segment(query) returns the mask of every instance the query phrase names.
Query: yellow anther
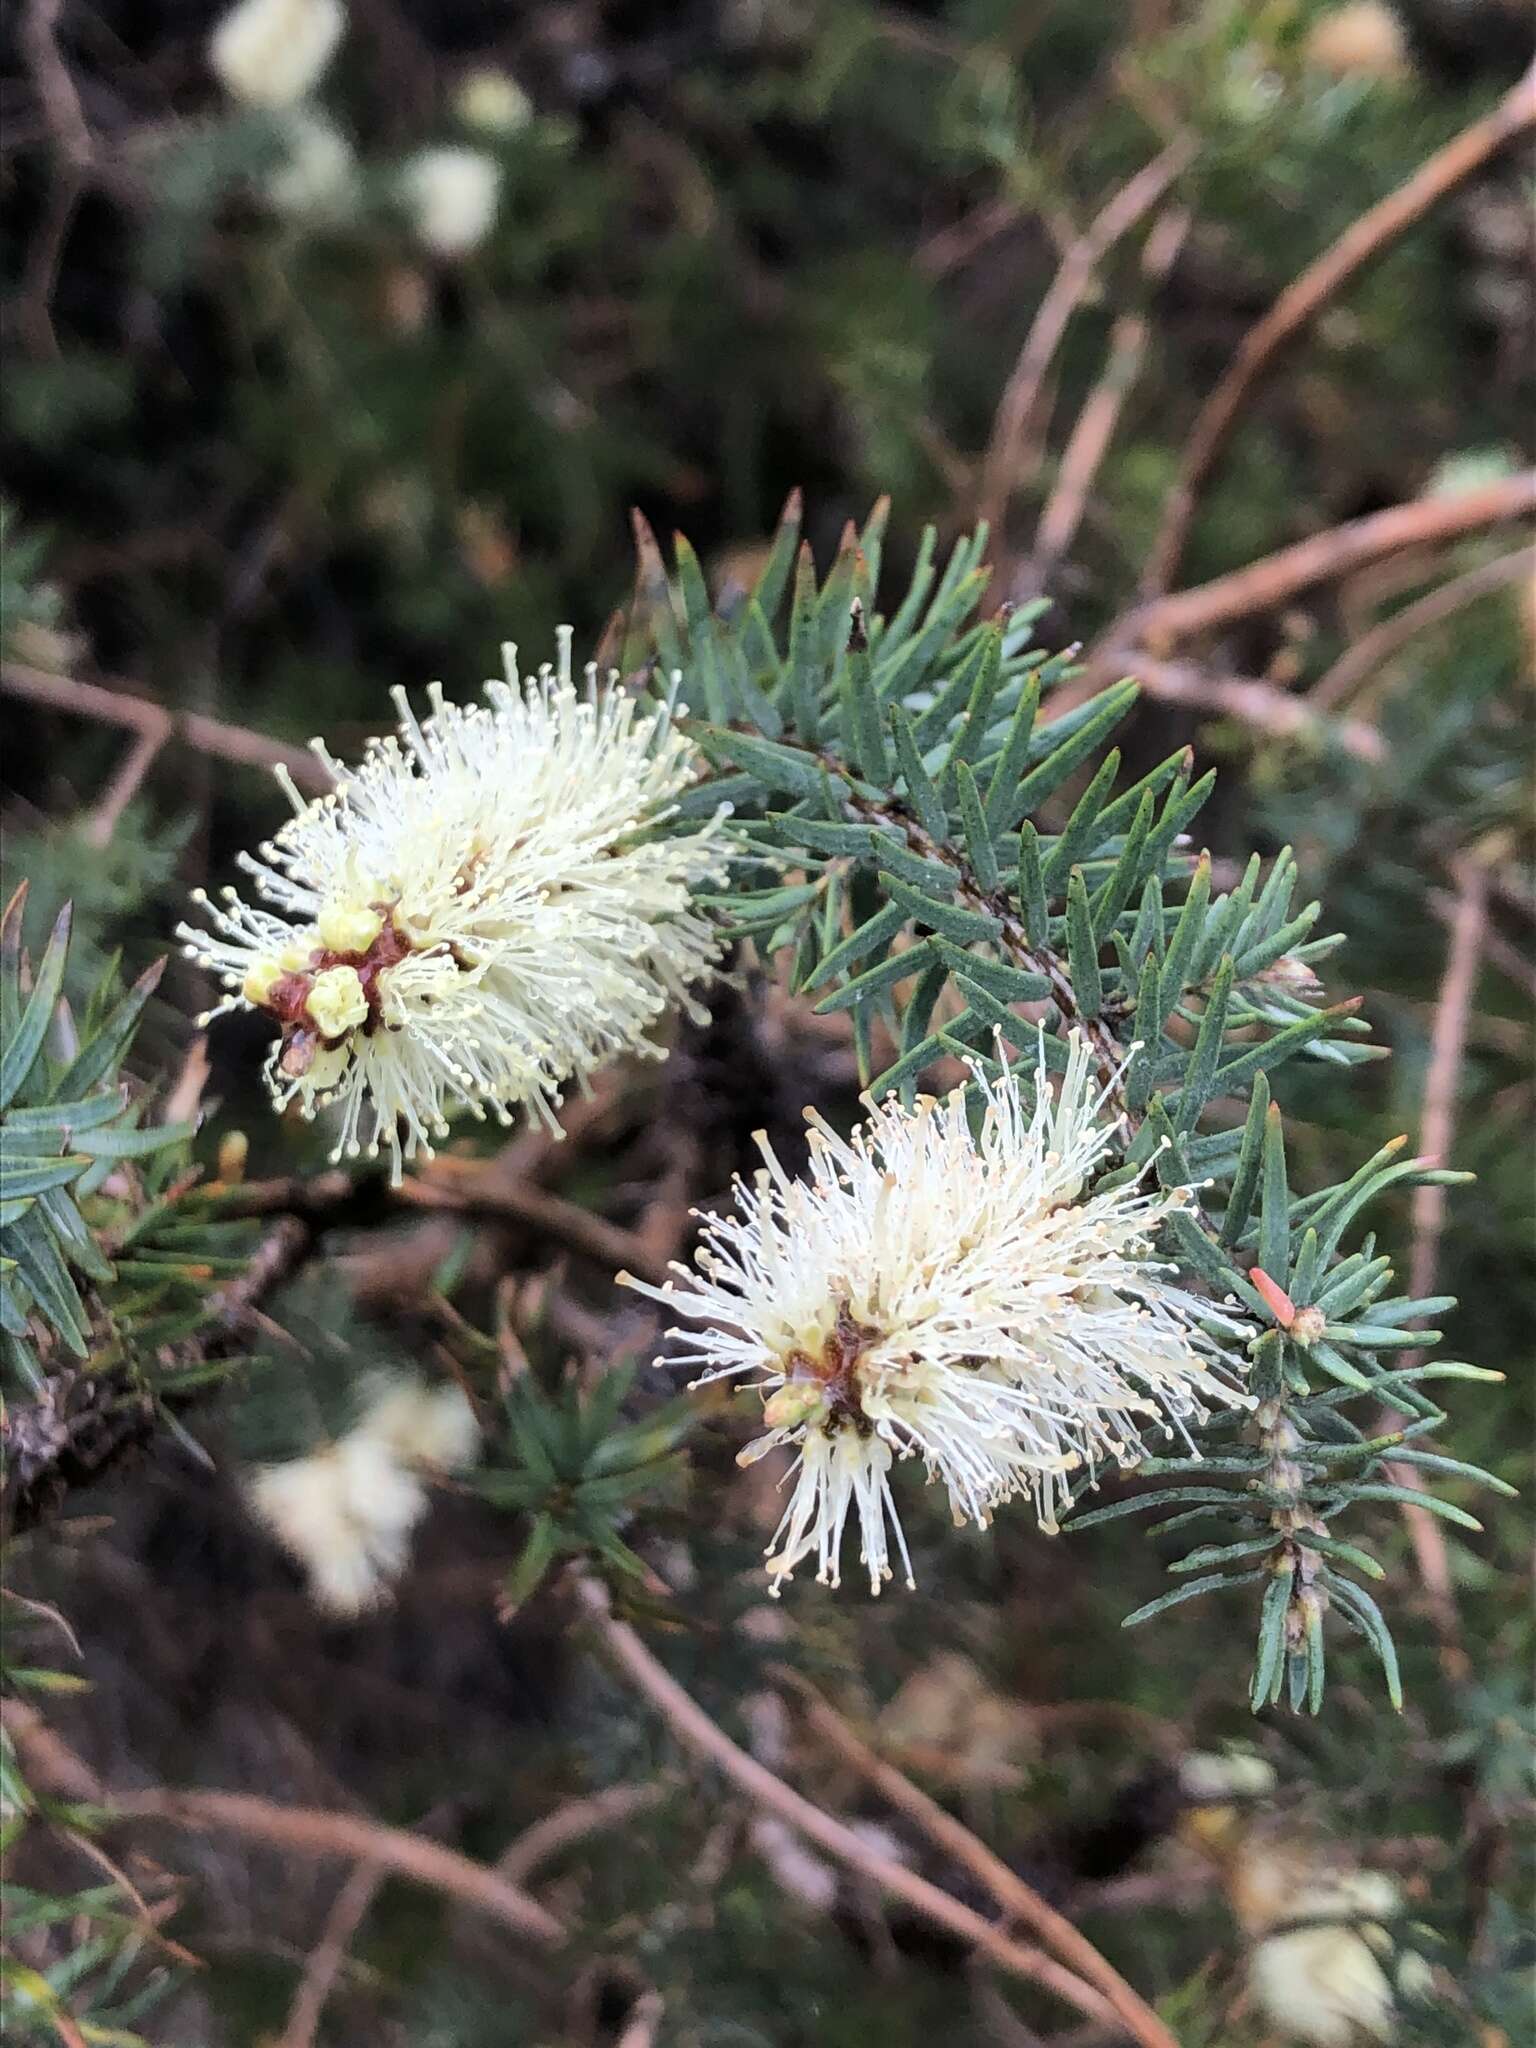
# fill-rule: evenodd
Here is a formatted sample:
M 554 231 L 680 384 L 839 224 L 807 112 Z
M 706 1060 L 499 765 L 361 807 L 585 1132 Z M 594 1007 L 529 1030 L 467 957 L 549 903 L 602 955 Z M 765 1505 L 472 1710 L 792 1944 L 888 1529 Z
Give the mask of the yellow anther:
M 366 953 L 383 928 L 383 917 L 367 904 L 342 902 L 329 905 L 322 910 L 317 921 L 317 930 L 322 945 L 329 950 L 342 953 Z
M 361 980 L 353 967 L 336 966 L 317 973 L 305 1005 L 306 1010 L 324 1039 L 339 1039 L 365 1021 L 368 1014 L 368 1004 Z
M 257 962 L 246 974 L 241 986 L 241 993 L 246 1001 L 257 1008 L 265 1005 L 277 984 L 283 977 L 285 968 L 279 960 L 263 960 Z

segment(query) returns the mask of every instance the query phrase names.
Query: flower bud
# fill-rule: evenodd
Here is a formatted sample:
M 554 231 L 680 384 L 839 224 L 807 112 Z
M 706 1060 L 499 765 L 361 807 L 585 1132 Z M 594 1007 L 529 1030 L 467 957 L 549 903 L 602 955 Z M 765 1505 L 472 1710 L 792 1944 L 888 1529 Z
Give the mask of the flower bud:
M 267 959 L 259 961 L 252 966 L 245 976 L 241 986 L 241 992 L 245 1000 L 254 1007 L 261 1007 L 265 1005 L 277 984 L 283 977 L 285 969 L 280 961 Z
M 359 903 L 340 902 L 328 905 L 320 912 L 316 927 L 323 947 L 341 953 L 366 953 L 383 928 L 383 916 L 370 906 Z
M 790 1381 L 778 1388 L 764 1404 L 764 1420 L 772 1429 L 791 1428 L 820 1419 L 826 1408 L 826 1389 L 817 1381 Z
M 336 966 L 323 971 L 316 976 L 305 1004 L 305 1010 L 325 1039 L 339 1039 L 364 1022 L 368 1014 L 368 1004 L 361 980 L 356 971 L 349 966 Z

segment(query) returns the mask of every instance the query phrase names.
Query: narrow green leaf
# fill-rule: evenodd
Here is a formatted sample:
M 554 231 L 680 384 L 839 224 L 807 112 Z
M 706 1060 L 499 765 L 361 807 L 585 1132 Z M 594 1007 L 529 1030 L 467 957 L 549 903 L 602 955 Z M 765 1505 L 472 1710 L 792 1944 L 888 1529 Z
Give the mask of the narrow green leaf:
M 82 1154 L 58 1159 L 38 1159 L 6 1150 L 0 1157 L 0 1200 L 8 1202 L 35 1196 L 47 1189 L 62 1186 L 79 1177 L 88 1162 Z
M 822 673 L 818 659 L 816 637 L 816 589 L 814 561 L 808 544 L 802 543 L 797 554 L 791 613 L 789 647 L 790 697 L 795 728 L 806 747 L 816 747 L 821 739 L 819 696 Z
M 1093 851 L 1098 842 L 1096 825 L 1119 771 L 1120 757 L 1118 749 L 1112 749 L 1101 764 L 1072 811 L 1065 827 L 1045 859 L 1043 873 L 1047 895 L 1060 892 L 1072 867 Z
M 825 769 L 818 757 L 800 748 L 723 727 L 690 723 L 688 733 L 708 759 L 719 765 L 737 765 L 749 771 L 769 791 L 801 797 L 819 795 Z
M 1269 1575 L 1264 1568 L 1235 1574 L 1215 1573 L 1183 1584 L 1138 1608 L 1122 1620 L 1121 1628 L 1134 1627 L 1186 1601 L 1211 1592 L 1253 1584 Z
M 1181 1001 L 1187 982 L 1188 971 L 1194 956 L 1208 907 L 1210 891 L 1210 856 L 1203 852 L 1191 879 L 1183 907 L 1163 959 L 1159 985 L 1159 1027 Z
M 1050 752 L 1017 788 L 1007 808 L 1008 826 L 1027 816 L 1054 791 L 1128 711 L 1140 692 L 1134 681 L 1125 681 L 1099 694 L 1094 714 Z M 1049 738 L 1052 729 L 1048 725 L 1040 737 Z
M 1103 992 L 1097 954 L 1097 944 L 1082 870 L 1074 867 L 1069 877 L 1067 895 L 1067 942 L 1068 964 L 1078 1011 L 1084 1019 L 1092 1020 L 1101 1013 Z
M 1190 1133 L 1211 1095 L 1224 1041 L 1227 1013 L 1233 985 L 1235 969 L 1231 954 L 1222 957 L 1220 966 L 1209 990 L 1196 1042 L 1175 1105 L 1174 1121 L 1177 1130 Z
M 892 901 L 902 906 L 909 917 L 963 946 L 982 939 L 994 938 L 1001 929 L 1000 920 L 990 915 L 965 909 L 953 903 L 938 901 L 901 881 L 887 871 L 881 871 L 880 884 Z
M 752 591 L 752 597 L 765 619 L 771 622 L 783 596 L 795 558 L 802 518 L 802 493 L 797 486 L 789 494 L 782 509 L 771 549 Z
M 838 1011 L 858 1008 L 886 989 L 924 970 L 932 959 L 931 942 L 924 940 L 891 955 L 821 999 L 816 1006 L 817 1014 L 828 1014 Z M 819 982 L 823 979 L 824 964 L 812 980 Z
M 1018 883 L 1019 902 L 1029 944 L 1036 949 L 1045 947 L 1049 936 L 1049 917 L 1043 881 L 1043 872 L 1036 829 L 1027 819 L 1020 828 Z
M 1285 1288 L 1289 1274 L 1289 1194 L 1282 1118 L 1278 1104 L 1272 1104 L 1267 1112 L 1264 1138 L 1260 1204 L 1260 1225 L 1257 1263 L 1279 1287 Z
M 1038 1001 L 1049 995 L 1051 987 L 1048 977 L 1014 967 L 1011 963 L 965 951 L 943 937 L 933 940 L 934 956 L 945 964 L 951 971 L 974 985 L 980 985 L 1000 1001 L 1008 1004 Z
M 1251 1710 L 1256 1713 L 1275 1697 L 1282 1674 L 1286 1647 L 1286 1621 L 1292 1586 L 1292 1573 L 1287 1570 L 1272 1576 L 1264 1596 L 1260 1618 L 1258 1652 L 1250 1693 Z
M 25 1082 L 40 1051 L 57 1002 L 62 983 L 72 923 L 72 907 L 66 903 L 56 919 L 30 995 L 14 1031 L 0 1050 L 0 1110 L 9 1106 Z
M 883 726 L 882 706 L 872 683 L 869 647 L 862 604 L 855 598 L 851 606 L 846 653 L 841 682 L 845 729 L 857 767 L 865 778 L 882 786 L 889 786 L 891 771 Z
M 891 707 L 890 720 L 897 761 L 907 800 L 929 837 L 941 843 L 947 839 L 949 827 L 947 814 L 925 769 L 916 743 L 910 716 L 900 705 Z
M 1040 678 L 1036 673 L 1027 680 L 1010 723 L 1006 739 L 993 767 L 987 791 L 985 808 L 989 827 L 994 833 L 1005 830 L 1014 815 L 1013 801 L 1026 765 L 1040 701 Z
M 1400 1673 L 1395 1646 L 1389 1628 L 1375 1601 L 1361 1588 L 1337 1574 L 1328 1571 L 1327 1582 L 1334 1603 L 1371 1645 L 1381 1664 L 1391 1703 L 1395 1711 L 1402 1712 L 1403 1698 Z
M 972 771 L 968 763 L 962 760 L 955 763 L 955 780 L 964 834 L 965 854 L 982 889 L 990 893 L 1000 886 L 1001 874 L 996 850 Z
M 1359 998 L 1311 1014 L 1284 1028 L 1267 1041 L 1248 1046 L 1219 1070 L 1216 1082 L 1216 1093 L 1240 1093 L 1255 1074 L 1272 1070 L 1316 1039 L 1325 1036 L 1339 1019 L 1353 1016 L 1360 1006 Z
M 1115 867 L 1095 898 L 1093 908 L 1096 928 L 1110 931 L 1135 894 L 1145 871 L 1145 851 L 1154 812 L 1154 798 L 1149 790 L 1142 799 Z

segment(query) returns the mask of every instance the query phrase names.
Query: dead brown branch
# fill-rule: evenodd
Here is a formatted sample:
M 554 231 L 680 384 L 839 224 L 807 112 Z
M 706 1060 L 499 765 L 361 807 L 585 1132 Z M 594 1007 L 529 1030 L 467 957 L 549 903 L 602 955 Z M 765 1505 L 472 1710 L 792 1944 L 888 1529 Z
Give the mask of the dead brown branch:
M 552 1947 L 564 1941 L 567 1931 L 551 1913 L 505 1877 L 440 1844 L 354 1814 L 319 1809 L 284 1807 L 248 1794 L 199 1789 L 111 1790 L 23 1701 L 0 1700 L 0 1722 L 23 1755 L 29 1777 L 42 1790 L 107 1808 L 113 1820 L 148 1820 L 196 1833 L 223 1832 L 263 1841 L 310 1858 L 366 1862 L 464 1901 L 522 1937 Z
M 843 1823 L 793 1789 L 731 1740 L 652 1655 L 632 1628 L 613 1615 L 607 1590 L 588 1576 L 577 1580 L 578 1597 L 597 1627 L 609 1656 L 664 1719 L 680 1743 L 711 1761 L 760 1807 L 772 1812 L 844 1864 L 1010 1972 L 1050 1990 L 1094 2020 L 1114 2019 L 1116 2011 L 1102 1993 L 1048 1955 L 1010 1939 L 989 1921 L 871 1845 Z M 1134 2037 L 1157 2048 L 1177 2048 L 1165 2030 Z
M 1488 876 L 1481 864 L 1466 858 L 1456 866 L 1457 893 L 1446 960 L 1436 1004 L 1419 1131 L 1419 1153 L 1440 1164 L 1448 1160 L 1454 1141 L 1457 1104 L 1469 1022 L 1487 928 Z M 1401 1511 L 1440 1646 L 1441 1662 L 1448 1676 L 1461 1681 L 1470 1673 L 1441 1521 L 1422 1507 L 1402 1502 Z M 1428 1297 L 1435 1287 L 1447 1192 L 1440 1186 L 1420 1186 L 1413 1193 L 1409 1293 L 1416 1298 Z M 1416 1467 L 1393 1463 L 1386 1468 L 1393 1483 L 1419 1491 L 1422 1482 Z M 1404 1354 L 1404 1364 L 1413 1363 L 1419 1354 Z
M 509 1216 L 614 1271 L 625 1268 L 658 1285 L 666 1278 L 667 1263 L 654 1255 L 641 1237 L 559 1196 L 525 1183 L 513 1183 L 497 1171 L 497 1162 L 442 1157 L 423 1174 L 406 1178 L 396 1193 L 401 1201 L 417 1207 Z
M 149 699 L 125 690 L 53 674 L 24 663 L 6 661 L 0 668 L 0 691 L 63 713 L 129 729 L 159 747 L 175 740 L 206 756 L 239 765 L 268 769 L 284 766 L 301 790 L 319 794 L 330 787 L 329 778 L 313 753 L 241 727 L 194 712 L 171 712 Z
M 1128 674 L 1138 680 L 1145 694 L 1156 701 L 1190 707 L 1232 719 L 1271 737 L 1327 739 L 1361 762 L 1376 764 L 1385 758 L 1385 745 L 1376 726 L 1355 719 L 1333 720 L 1318 716 L 1309 700 L 1294 698 L 1264 679 L 1213 673 L 1194 663 L 1158 660 L 1129 647 L 1094 655 L 1085 677 L 1076 679 L 1053 699 L 1053 708 L 1069 709 L 1072 703 Z
M 1409 643 L 1489 593 L 1536 578 L 1536 548 L 1519 548 L 1457 576 L 1385 619 L 1345 650 L 1306 695 L 1312 710 L 1321 713 L 1332 711 Z
M 1364 564 L 1406 548 L 1445 541 L 1536 513 L 1536 470 L 1528 470 L 1473 490 L 1449 496 L 1428 495 L 1334 527 L 1205 584 L 1150 600 L 1127 614 L 1112 631 L 1114 644 L 1142 643 L 1159 652 L 1200 633 L 1274 607 L 1305 588 L 1344 577 Z
M 1149 597 L 1166 590 L 1177 574 L 1200 492 L 1254 383 L 1277 355 L 1340 289 L 1509 141 L 1536 122 L 1536 71 L 1533 67 L 1494 108 L 1430 157 L 1405 183 L 1364 214 L 1290 284 L 1242 342 L 1233 361 L 1197 417 L 1148 562 L 1143 587 Z
M 26 59 L 42 104 L 48 132 L 67 163 L 77 172 L 86 169 L 95 154 L 80 98 L 58 45 L 57 32 L 63 0 L 29 0 L 22 20 L 21 39 Z
M 978 515 L 997 529 L 1021 480 L 1020 471 L 1047 373 L 1072 316 L 1083 299 L 1103 258 L 1158 202 L 1194 157 L 1194 143 L 1180 136 L 1114 194 L 1066 254 L 1041 301 L 997 407 L 983 463 Z
M 1144 310 L 1120 315 L 1111 332 L 1105 368 L 1083 406 L 1065 445 L 1054 485 L 1041 514 L 1032 549 L 1030 580 L 1043 588 L 1057 564 L 1071 548 L 1083 516 L 1091 489 L 1107 454 L 1125 401 L 1140 375 L 1150 334 L 1150 322 Z M 1145 290 L 1150 294 L 1169 272 L 1187 235 L 1190 217 L 1187 208 L 1170 207 L 1157 219 L 1148 237 L 1140 265 Z
M 1065 1963 L 1101 1992 L 1135 2040 L 1162 2048 L 1177 2048 L 1176 2037 L 1077 1928 L 1004 1863 L 987 1845 L 904 1774 L 870 1748 L 806 1678 L 788 1667 L 778 1666 L 771 1675 L 797 1693 L 813 1729 L 893 1807 L 920 1828 L 946 1856 L 977 1879 L 991 1894 L 1007 1917 L 1029 1928 Z
M 661 1784 L 616 1785 L 583 1798 L 570 1800 L 521 1832 L 498 1857 L 495 1869 L 511 1882 L 525 1883 L 533 1871 L 569 1845 L 608 1828 L 623 1824 L 636 1814 L 658 1805 L 667 1795 L 668 1788 Z
M 307 1962 L 281 2034 L 274 2048 L 312 2048 L 323 2011 L 342 1969 L 349 1946 L 359 1930 L 386 1874 L 376 1862 L 356 1864 L 336 1895 L 318 1941 Z

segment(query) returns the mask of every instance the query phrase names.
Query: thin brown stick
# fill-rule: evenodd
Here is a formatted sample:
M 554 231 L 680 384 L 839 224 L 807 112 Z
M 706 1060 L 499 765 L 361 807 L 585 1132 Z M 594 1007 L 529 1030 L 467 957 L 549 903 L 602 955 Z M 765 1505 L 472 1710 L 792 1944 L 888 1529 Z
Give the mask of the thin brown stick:
M 1408 643 L 1485 596 L 1536 577 L 1536 548 L 1522 547 L 1457 576 L 1385 619 L 1346 650 L 1307 693 L 1308 704 L 1317 712 L 1332 711 Z
M 0 1700 L 0 1722 L 23 1753 L 30 1776 L 43 1790 L 108 1808 L 112 1820 L 151 1820 L 193 1832 L 225 1832 L 267 1842 L 311 1858 L 363 1861 L 465 1901 L 525 1939 L 553 1947 L 566 1940 L 566 1929 L 548 1910 L 504 1877 L 445 1846 L 351 1813 L 280 1806 L 252 1795 L 199 1789 L 153 1789 L 113 1792 L 23 1701 Z
M 355 1815 L 321 1809 L 282 1807 L 248 1794 L 195 1789 L 124 1793 L 111 1798 L 113 1816 L 161 1821 L 194 1832 L 226 1832 L 265 1841 L 308 1857 L 372 1860 L 390 1872 L 463 1900 L 524 1938 L 552 1947 L 567 1938 L 563 1925 L 533 1898 L 494 1872 L 447 1847 Z
M 1194 157 L 1194 144 L 1179 136 L 1116 192 L 1066 253 L 1040 303 L 996 409 L 989 442 L 983 461 L 979 503 L 980 517 L 997 527 L 1020 480 L 1021 456 L 1033 424 L 1046 375 L 1071 318 L 1091 284 L 1095 272 L 1108 251 L 1151 210 Z
M 1376 727 L 1359 719 L 1331 720 L 1318 716 L 1309 700 L 1293 697 L 1261 678 L 1214 674 L 1193 663 L 1158 660 L 1129 647 L 1094 655 L 1083 677 L 1075 678 L 1052 698 L 1053 711 L 1058 716 L 1088 695 L 1128 674 L 1138 680 L 1145 695 L 1155 700 L 1214 712 L 1277 738 L 1294 738 L 1312 735 L 1330 740 L 1356 759 L 1373 765 L 1385 759 L 1386 747 Z
M 1197 417 L 1148 562 L 1143 588 L 1149 596 L 1165 591 L 1178 574 L 1199 494 L 1253 385 L 1274 358 L 1340 289 L 1509 141 L 1536 122 L 1536 71 L 1533 67 L 1496 106 L 1430 157 L 1406 182 L 1359 218 L 1284 290 L 1269 311 L 1246 335 L 1233 361 Z
M 1442 1164 L 1453 1148 L 1458 1096 L 1469 1022 L 1487 928 L 1488 876 L 1481 864 L 1469 859 L 1458 864 L 1456 905 L 1450 928 L 1450 941 L 1435 1010 L 1419 1133 L 1419 1153 Z M 1440 1647 L 1442 1665 L 1452 1679 L 1465 1679 L 1470 1672 L 1441 1521 L 1425 1509 L 1405 1502 L 1400 1507 Z M 1445 1213 L 1445 1189 L 1438 1186 L 1420 1186 L 1412 1194 L 1409 1293 L 1418 1299 L 1432 1294 L 1436 1281 Z M 1419 1491 L 1422 1482 L 1416 1467 L 1391 1462 L 1386 1468 L 1393 1483 Z M 1412 1364 L 1420 1354 L 1405 1354 L 1404 1364 Z
M 301 790 L 322 794 L 331 784 L 315 754 L 248 729 L 193 712 L 173 712 L 136 693 L 53 674 L 17 661 L 0 664 L 0 691 L 64 713 L 122 727 L 155 738 L 158 746 L 176 739 L 197 752 L 239 765 L 270 769 L 279 765 L 285 767 Z
M 666 2009 L 660 1993 L 653 1988 L 641 1994 L 631 2007 L 614 2048 L 653 2048 Z
M 78 172 L 89 165 L 95 153 L 78 92 L 58 45 L 57 32 L 63 0 L 30 0 L 22 19 L 21 38 L 26 60 L 41 101 L 49 133 L 67 162 Z
M 1108 452 L 1123 407 L 1140 374 L 1151 330 L 1145 311 L 1122 314 L 1111 331 L 1105 367 L 1074 424 L 1060 459 L 1057 478 L 1041 514 L 1032 547 L 1030 580 L 1043 586 L 1074 542 L 1093 483 Z M 1149 294 L 1167 276 L 1187 234 L 1190 218 L 1187 208 L 1172 206 L 1156 221 L 1148 237 L 1140 266 L 1144 285 Z
M 1112 631 L 1116 645 L 1134 639 L 1161 651 L 1194 635 L 1275 606 L 1302 589 L 1348 575 L 1361 566 L 1402 549 L 1450 540 L 1536 512 L 1536 470 L 1528 470 L 1474 490 L 1448 496 L 1428 495 L 1334 527 L 1205 584 L 1151 600 L 1128 613 Z
M 661 1802 L 669 1789 L 662 1784 L 615 1785 L 587 1797 L 570 1800 L 517 1835 L 495 1862 L 497 1872 L 510 1881 L 523 1885 L 538 1867 L 572 1843 L 624 1822 Z
M 1001 1860 L 984 1842 L 894 1766 L 873 1751 L 809 1681 L 789 1667 L 777 1666 L 770 1675 L 792 1688 L 803 1704 L 811 1727 L 891 1805 L 917 1825 L 953 1862 L 969 1871 L 990 1892 L 1005 1915 L 1029 1928 L 1069 1966 L 1102 1993 L 1135 2040 L 1165 2048 L 1177 2048 L 1176 2037 L 1081 1932 Z
M 613 1616 L 606 1588 L 585 1575 L 577 1581 L 577 1595 L 596 1624 L 608 1654 L 664 1719 L 680 1743 L 711 1761 L 758 1805 L 774 1813 L 837 1859 L 1014 1974 L 1050 1990 L 1096 2021 L 1116 2017 L 1107 1998 L 1048 1955 L 1010 1939 L 982 1916 L 879 1851 L 852 1830 L 799 1793 L 732 1741 L 650 1653 L 632 1627 Z M 1169 2048 L 1173 2038 L 1163 2033 L 1136 2036 L 1138 2040 Z
M 479 1162 L 446 1158 L 435 1161 L 428 1174 L 406 1177 L 394 1194 L 403 1202 L 418 1207 L 510 1216 L 611 1269 L 626 1267 L 656 1285 L 664 1284 L 668 1270 L 666 1261 L 654 1256 L 639 1236 L 559 1196 L 528 1184 L 511 1182 L 496 1173 L 496 1161 Z
M 102 849 L 109 845 L 123 813 L 136 795 L 165 742 L 167 734 L 145 730 L 136 733 L 102 797 L 98 800 L 85 828 L 85 837 L 92 846 Z
M 276 2048 L 311 2048 L 325 2007 L 344 1964 L 348 1948 L 355 1937 L 386 1875 L 378 1863 L 358 1863 L 340 1888 L 328 1914 L 320 1938 L 308 1959 Z

